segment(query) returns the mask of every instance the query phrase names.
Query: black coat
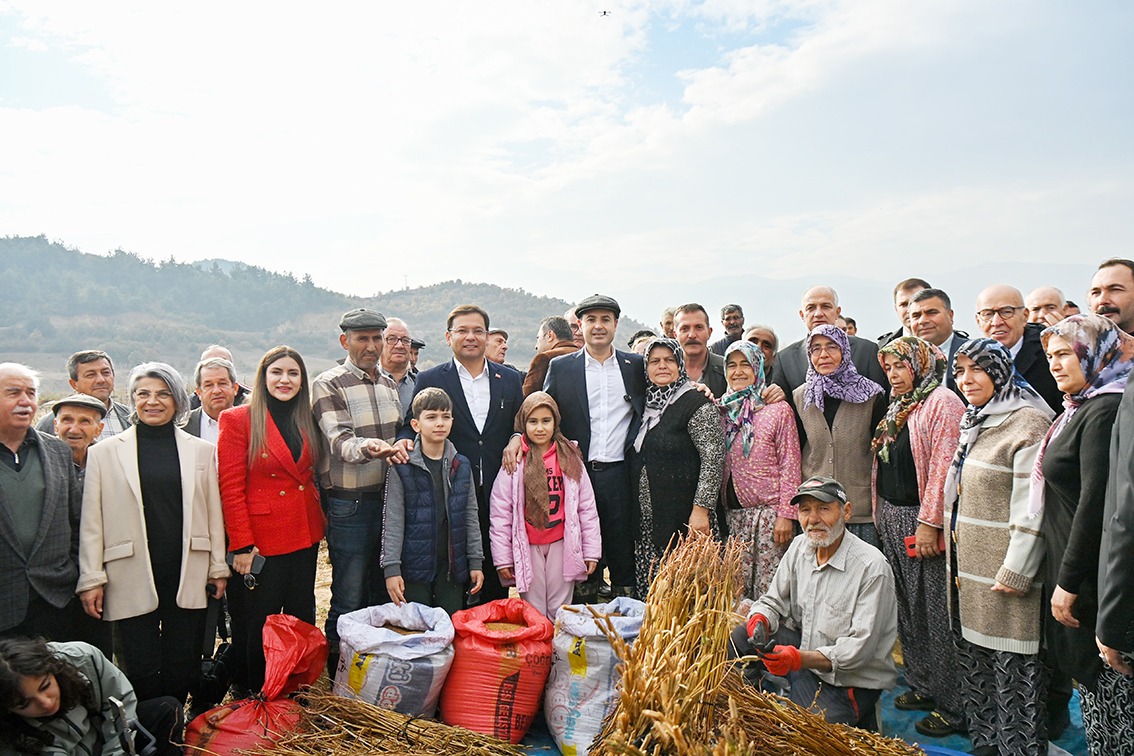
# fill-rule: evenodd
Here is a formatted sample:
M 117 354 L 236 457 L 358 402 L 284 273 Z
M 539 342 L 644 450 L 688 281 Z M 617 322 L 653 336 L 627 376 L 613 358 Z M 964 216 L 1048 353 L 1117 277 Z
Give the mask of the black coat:
M 1040 338 L 1044 325 L 1030 323 L 1025 325 L 1025 329 L 1021 348 L 1014 361 L 1017 370 L 1057 414 L 1063 411 L 1063 395 L 1050 372 L 1048 364 Z
M 562 430 L 567 438 L 576 442 L 585 460 L 590 460 L 589 448 L 591 433 L 589 403 L 585 375 L 585 348 L 575 352 L 557 357 L 550 362 L 543 388 L 555 399 L 560 409 Z M 624 399 L 631 405 L 632 417 L 624 447 L 628 459 L 632 445 L 637 436 L 644 411 L 646 389 L 643 357 L 637 354 L 616 350 L 613 358 L 618 360 L 625 390 Z
M 1120 403 L 1111 440 L 1109 477 L 1103 515 L 1103 531 L 1099 561 L 1099 609 L 1096 634 L 1105 645 L 1134 654 L 1134 447 L 1134 388 L 1127 388 Z
M 1072 610 L 1081 627 L 1069 628 L 1045 614 L 1045 635 L 1051 658 L 1064 672 L 1091 688 L 1102 666 L 1094 640 L 1098 605 L 1099 553 L 1103 527 L 1103 511 L 1108 477 L 1111 433 L 1121 396 L 1115 394 L 1105 394 L 1086 400 L 1059 435 L 1048 444 L 1043 458 L 1044 504 L 1042 527 L 1046 552 L 1043 606 L 1047 607 L 1055 585 L 1077 596 Z

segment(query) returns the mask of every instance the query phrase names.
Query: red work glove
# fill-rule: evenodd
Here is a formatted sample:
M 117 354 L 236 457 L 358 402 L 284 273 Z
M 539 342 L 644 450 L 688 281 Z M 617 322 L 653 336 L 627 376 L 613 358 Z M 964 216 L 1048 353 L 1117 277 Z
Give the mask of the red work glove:
M 797 647 L 789 645 L 777 645 L 770 653 L 762 655 L 763 664 L 769 673 L 782 677 L 791 672 L 800 670 L 802 662 L 800 652 Z
M 757 613 L 749 617 L 746 624 L 747 633 L 750 641 L 755 646 L 759 647 L 766 643 L 771 634 L 769 621 L 764 615 Z

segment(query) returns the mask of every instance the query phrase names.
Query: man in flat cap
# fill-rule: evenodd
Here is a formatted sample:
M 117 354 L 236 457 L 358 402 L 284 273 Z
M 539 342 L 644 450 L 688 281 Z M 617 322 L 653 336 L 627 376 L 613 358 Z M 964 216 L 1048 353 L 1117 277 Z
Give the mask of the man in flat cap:
M 876 730 L 876 705 L 883 689 L 893 688 L 898 675 L 891 655 L 897 632 L 896 594 L 892 570 L 881 552 L 845 528 L 852 508 L 842 484 L 831 478 L 816 476 L 803 482 L 790 502 L 798 507 L 799 524 L 804 532 L 793 540 L 777 569 L 767 592 L 752 605 L 746 624 L 737 626 L 730 637 L 730 656 L 757 655 L 768 674 L 786 679 L 790 685 L 789 699 L 801 706 L 822 712 L 828 721 Z
M 311 386 L 314 416 L 327 441 L 327 453 L 320 455 L 318 472 L 328 521 L 326 531 L 332 570 L 332 595 L 325 631 L 330 646 L 329 671 L 333 677 L 339 657 L 338 616 L 363 607 L 387 602 L 384 576 L 378 564 L 381 535 L 383 493 L 389 462 L 400 463 L 409 460 L 405 445 L 396 441 L 402 413 L 396 386 L 378 370 L 387 321 L 380 313 L 362 307 L 345 313 L 340 320 L 340 344 L 348 354 L 342 365 L 331 368 L 314 379 Z
M 411 338 L 409 354 L 409 361 L 410 365 L 409 370 L 410 374 L 415 377 L 419 374 L 419 370 L 417 366 L 421 350 L 426 347 L 426 343 L 422 340 L 415 338 Z
M 620 312 L 619 303 L 609 296 L 595 294 L 584 299 L 576 306 L 575 313 L 580 322 L 584 343 L 583 349 L 554 358 L 549 364 L 543 388 L 556 400 L 560 410 L 564 436 L 577 442 L 594 489 L 601 528 L 604 559 L 610 572 L 611 590 L 614 595 L 633 595 L 635 582 L 634 540 L 631 536 L 634 510 L 638 505 L 633 493 L 628 453 L 638 433 L 644 410 L 646 389 L 643 358 L 637 354 L 614 349 L 613 345 Z M 602 579 L 597 569 L 590 580 L 576 587 L 576 601 L 596 601 Z
M 104 404 L 106 412 L 99 440 L 117 434 L 131 427 L 130 416 L 131 408 L 114 400 L 112 396 L 115 386 L 115 371 L 110 356 L 105 352 L 98 350 L 83 350 L 73 354 L 68 358 L 67 365 L 70 386 L 77 393 L 92 396 Z M 37 430 L 50 435 L 54 433 L 54 418 L 50 414 L 44 416 L 36 426 Z
M 102 432 L 107 409 L 101 401 L 89 395 L 76 393 L 56 401 L 52 408 L 55 435 L 70 447 L 78 480 L 82 485 L 88 449 Z

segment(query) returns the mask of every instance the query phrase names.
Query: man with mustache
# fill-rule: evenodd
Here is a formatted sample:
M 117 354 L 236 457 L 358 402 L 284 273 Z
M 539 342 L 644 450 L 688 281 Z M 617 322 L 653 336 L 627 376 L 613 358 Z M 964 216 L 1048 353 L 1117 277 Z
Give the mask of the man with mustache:
M 798 508 L 799 525 L 804 532 L 795 538 L 779 565 L 767 592 L 753 604 L 746 623 L 735 628 L 730 639 L 730 656 L 759 655 L 767 674 L 788 679 L 791 701 L 823 714 L 827 721 L 876 730 L 876 706 L 882 690 L 893 687 L 898 676 L 891 654 L 897 631 L 896 597 L 892 570 L 881 552 L 845 529 L 852 506 L 841 483 L 831 478 L 816 476 L 803 482 L 790 502 Z
M 1112 258 L 1102 262 L 1093 277 L 1088 294 L 1088 306 L 1090 310 L 1111 320 L 1121 329 L 1128 334 L 1134 332 L 1134 261 L 1120 258 Z
M 724 372 L 724 357 L 710 350 L 709 343 L 712 332 L 707 312 L 700 304 L 690 303 L 676 307 L 674 319 L 674 331 L 684 353 L 687 374 L 692 381 L 701 383 L 708 387 L 715 397 L 721 397 L 727 390 L 727 383 Z

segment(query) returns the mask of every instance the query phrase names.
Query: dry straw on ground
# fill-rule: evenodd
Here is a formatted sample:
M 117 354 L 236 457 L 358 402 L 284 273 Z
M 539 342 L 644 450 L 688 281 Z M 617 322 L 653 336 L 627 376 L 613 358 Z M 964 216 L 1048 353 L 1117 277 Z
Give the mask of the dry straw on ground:
M 599 620 L 623 663 L 618 703 L 590 752 L 596 756 L 745 756 L 759 754 L 818 754 L 824 756 L 859 754 L 902 756 L 924 753 L 914 746 L 854 728 L 829 724 L 822 718 L 783 699 L 760 692 L 745 684 L 726 657 L 728 640 L 732 628 L 743 619 L 732 610 L 740 593 L 741 545 L 733 540 L 724 546 L 696 533 L 669 552 L 659 565 L 649 592 L 641 633 L 630 646 L 600 616 Z
M 396 754 L 411 755 L 462 754 L 468 756 L 504 756 L 525 754 L 524 749 L 493 737 L 446 725 L 432 720 L 409 717 L 362 701 L 337 696 L 329 692 L 311 689 L 305 693 L 304 716 L 296 730 L 286 734 L 277 742 L 249 752 L 266 756 L 321 756 L 332 753 L 347 756 L 362 756 L 370 754 Z

